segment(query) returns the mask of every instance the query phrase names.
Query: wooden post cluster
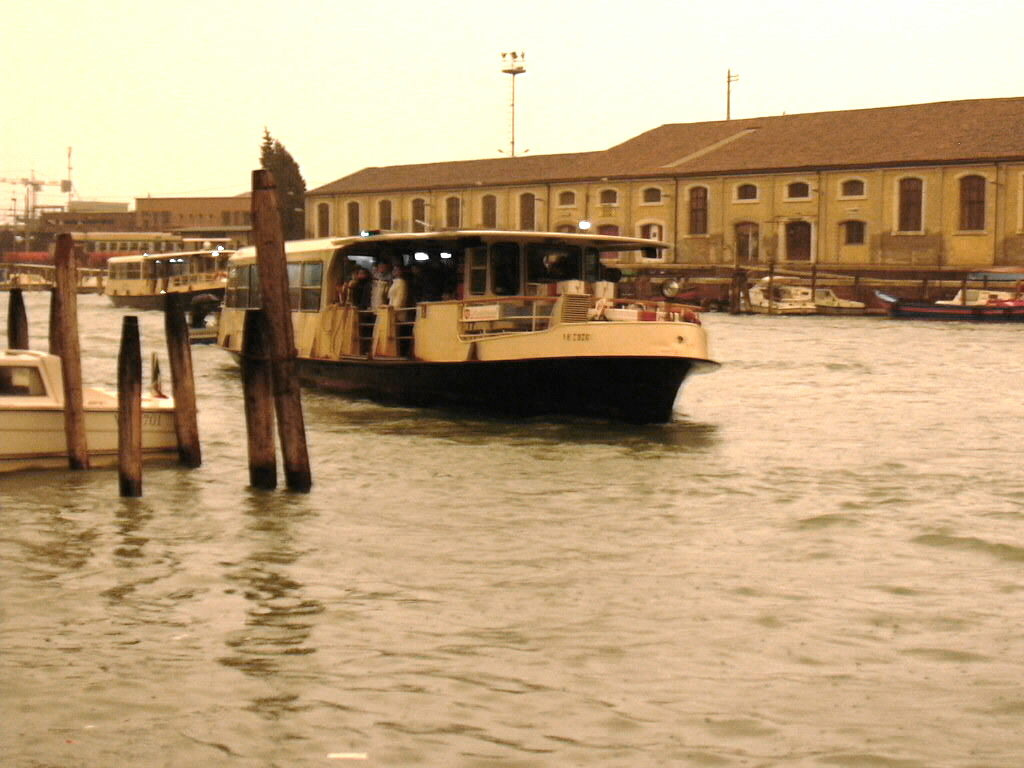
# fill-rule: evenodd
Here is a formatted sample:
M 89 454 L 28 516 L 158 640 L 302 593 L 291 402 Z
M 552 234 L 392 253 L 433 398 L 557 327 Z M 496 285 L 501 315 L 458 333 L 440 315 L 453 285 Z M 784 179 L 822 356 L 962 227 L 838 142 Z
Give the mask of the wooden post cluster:
M 51 317 L 50 338 L 51 352 L 61 357 L 64 398 L 65 430 L 67 442 L 70 469 L 88 469 L 89 465 L 84 418 L 82 379 L 77 314 L 77 272 L 72 236 L 65 233 L 58 236 L 54 255 L 55 269 L 55 281 L 51 301 Z
M 290 311 L 288 282 L 283 238 L 274 178 L 268 170 L 260 169 L 252 173 L 252 216 L 262 304 L 259 335 L 264 335 L 273 388 L 273 400 L 285 471 L 286 485 L 291 490 L 308 492 L 312 484 L 306 442 L 300 390 L 296 373 L 296 355 Z M 250 433 L 250 471 L 252 475 L 257 462 L 251 453 L 254 439 L 266 439 Z M 265 467 L 266 448 L 261 446 L 259 463 Z M 269 410 L 269 403 L 262 404 L 253 403 L 253 408 Z M 246 344 L 250 342 L 248 328 L 245 335 Z
M 118 459 L 120 496 L 125 497 L 140 497 L 142 493 L 142 419 L 141 396 L 142 365 L 138 318 L 134 316 L 124 316 L 122 324 L 122 331 L 118 362 Z
M 172 384 L 175 407 L 174 419 L 178 445 L 179 461 L 182 465 L 192 468 L 198 467 L 202 464 L 199 436 L 194 378 L 188 329 L 181 294 L 166 293 L 164 309 L 165 332 L 172 377 Z
M 27 315 L 21 288 L 12 288 L 9 293 L 7 326 L 8 338 L 8 349 L 29 349 L 29 337 Z

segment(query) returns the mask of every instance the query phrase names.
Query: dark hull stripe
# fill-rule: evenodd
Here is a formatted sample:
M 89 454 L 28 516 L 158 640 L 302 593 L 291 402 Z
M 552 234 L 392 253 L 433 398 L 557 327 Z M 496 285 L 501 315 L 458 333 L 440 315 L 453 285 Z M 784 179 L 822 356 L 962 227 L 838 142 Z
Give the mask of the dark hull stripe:
M 620 419 L 637 423 L 659 423 L 671 421 L 672 409 L 681 384 L 694 366 L 693 359 L 632 357 L 622 358 L 595 357 L 449 363 L 428 363 L 400 360 L 349 360 L 333 361 L 302 359 L 298 361 L 299 376 L 305 384 L 383 402 L 421 406 L 465 406 L 515 415 L 563 414 Z

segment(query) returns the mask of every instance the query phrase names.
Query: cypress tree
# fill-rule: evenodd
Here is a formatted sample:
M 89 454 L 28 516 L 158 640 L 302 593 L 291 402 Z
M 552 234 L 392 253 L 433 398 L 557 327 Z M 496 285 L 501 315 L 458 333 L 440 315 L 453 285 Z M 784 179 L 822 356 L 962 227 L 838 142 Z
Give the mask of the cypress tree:
M 304 209 L 306 186 L 298 165 L 291 155 L 280 142 L 271 136 L 269 129 L 265 128 L 260 155 L 260 164 L 262 168 L 271 171 L 276 181 L 279 211 L 281 218 L 283 235 L 286 240 L 302 239 L 305 235 L 305 218 Z

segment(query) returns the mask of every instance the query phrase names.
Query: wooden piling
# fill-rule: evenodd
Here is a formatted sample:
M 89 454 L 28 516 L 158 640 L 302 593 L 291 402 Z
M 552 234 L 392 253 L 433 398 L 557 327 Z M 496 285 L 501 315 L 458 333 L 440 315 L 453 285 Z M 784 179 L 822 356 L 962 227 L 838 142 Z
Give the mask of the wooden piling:
M 142 497 L 142 420 L 141 397 L 142 365 L 138 318 L 134 316 L 124 316 L 122 324 L 122 331 L 118 362 L 118 459 L 120 496 L 125 497 Z
M 59 325 L 60 305 L 60 297 L 55 283 L 50 289 L 50 294 L 48 336 L 48 344 L 49 354 L 61 356 Z
M 291 490 L 306 492 L 312 487 L 301 402 L 301 394 L 296 371 L 296 354 L 291 317 L 285 253 L 280 217 L 277 205 L 276 184 L 270 171 L 260 168 L 252 173 L 252 218 L 263 310 L 267 326 L 270 362 L 273 380 L 275 409 L 285 471 L 286 485 Z
M 241 373 L 247 433 L 250 485 L 255 488 L 269 490 L 276 488 L 276 458 L 274 434 L 274 410 L 272 377 L 267 340 L 266 322 L 262 310 L 247 310 L 245 315 L 241 356 Z
M 21 288 L 12 288 L 9 293 L 7 325 L 8 341 L 8 348 L 14 350 L 27 350 L 29 346 L 29 337 L 27 315 Z
M 195 388 L 189 334 L 181 294 L 167 293 L 164 299 L 164 315 L 166 340 L 171 371 L 173 395 L 175 406 L 174 416 L 178 447 L 179 463 L 193 469 L 202 464 L 198 427 Z
M 84 420 L 83 396 L 79 336 L 77 320 L 76 265 L 72 238 L 70 234 L 65 233 L 58 236 L 54 255 L 55 275 L 54 300 L 51 305 L 51 314 L 55 322 L 51 327 L 51 349 L 56 343 L 61 359 L 64 399 L 65 429 L 70 469 L 89 469 L 89 461 Z

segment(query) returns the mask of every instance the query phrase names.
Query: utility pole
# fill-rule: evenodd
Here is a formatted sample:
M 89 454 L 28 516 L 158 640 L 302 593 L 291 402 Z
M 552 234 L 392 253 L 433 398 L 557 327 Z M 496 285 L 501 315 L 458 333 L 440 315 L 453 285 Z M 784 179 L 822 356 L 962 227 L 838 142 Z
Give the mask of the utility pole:
M 515 76 L 525 73 L 526 69 L 525 62 L 525 52 L 501 52 L 502 72 L 511 76 L 511 135 L 510 156 L 515 157 Z
M 726 85 L 727 83 L 727 111 L 726 120 L 731 120 L 731 84 L 739 80 L 739 74 L 732 74 L 731 69 L 727 71 Z

